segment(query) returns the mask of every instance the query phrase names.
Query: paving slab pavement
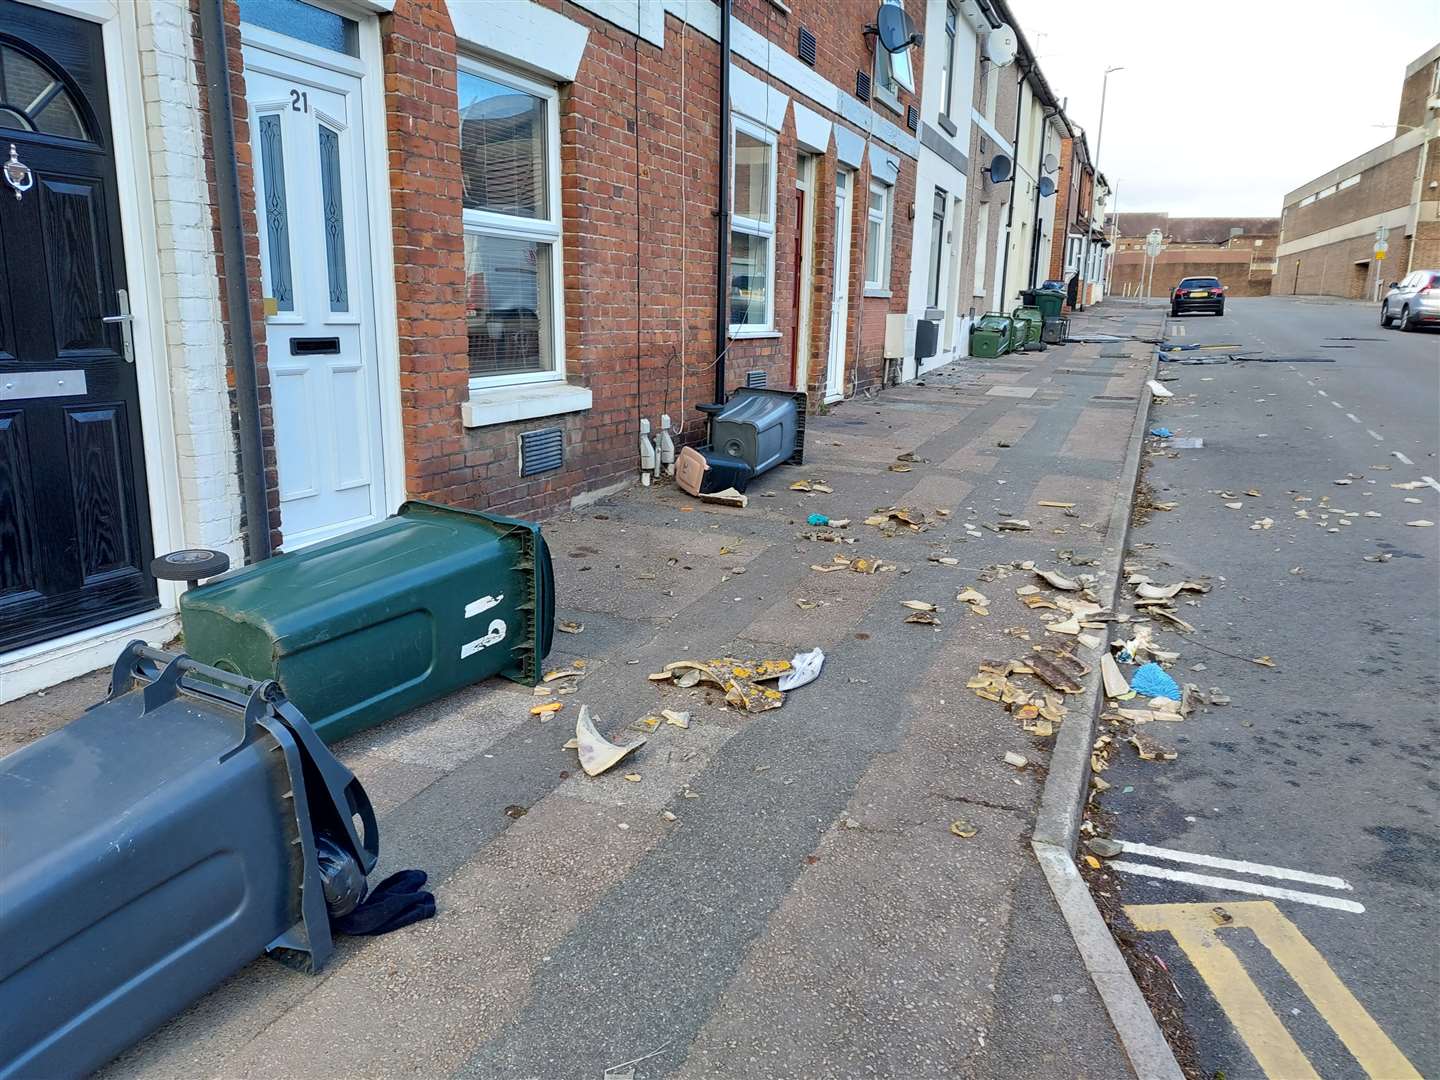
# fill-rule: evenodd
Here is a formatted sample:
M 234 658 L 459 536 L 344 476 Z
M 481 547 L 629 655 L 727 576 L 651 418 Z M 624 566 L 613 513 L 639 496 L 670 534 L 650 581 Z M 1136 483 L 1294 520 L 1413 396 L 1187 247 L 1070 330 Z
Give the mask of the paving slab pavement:
M 373 795 L 381 816 L 382 873 L 415 865 L 430 872 L 440 915 L 384 938 L 345 943 L 324 973 L 306 978 L 259 960 L 110 1065 L 103 1076 L 343 1076 L 600 1077 L 606 1067 L 660 1051 L 636 1067 L 636 1077 L 1127 1076 L 1130 1068 L 1029 848 L 1049 744 L 964 685 L 984 659 L 1022 656 L 1050 634 L 1015 593 L 1032 575 L 995 565 L 1098 556 L 1122 491 L 1122 457 L 1150 364 L 1150 348 L 1135 341 L 1118 348 L 1087 344 L 948 366 L 910 385 L 851 400 L 809 420 L 805 466 L 779 468 L 752 485 L 746 510 L 700 504 L 669 485 L 637 489 L 547 522 L 562 617 L 584 623 L 583 633 L 557 636 L 550 667 L 585 660 L 587 674 L 553 720 L 531 716 L 532 689 L 497 681 L 470 688 L 336 747 Z M 675 659 L 787 657 L 818 643 L 828 652 L 821 678 L 766 714 L 737 713 L 714 691 L 655 685 L 644 676 Z M 689 729 L 661 725 L 627 765 L 597 779 L 583 776 L 566 742 L 582 701 L 612 737 L 662 706 L 691 711 Z M 1077 317 L 1073 328 L 1153 336 L 1158 315 L 1132 307 L 1109 319 Z M 863 519 L 890 504 L 925 510 L 933 525 L 888 536 Z M 38 726 L 21 701 L 0 708 L 0 738 L 19 744 Z M 851 519 L 841 544 L 804 539 L 810 512 Z M 836 556 L 873 558 L 893 568 L 872 574 L 813 571 Z M 939 604 L 939 627 L 904 623 L 905 599 Z M 989 615 L 977 615 L 954 597 L 973 584 L 990 598 Z M 51 693 L 48 707 L 86 695 L 84 682 Z M 796 493 L 790 483 L 823 478 L 833 494 Z M 993 532 L 997 520 L 1028 518 L 1029 532 Z M 902 452 L 922 459 L 903 472 L 889 469 Z M 1003 762 L 1010 750 L 1035 764 L 1019 771 Z M 969 839 L 949 831 L 958 818 L 978 829 Z

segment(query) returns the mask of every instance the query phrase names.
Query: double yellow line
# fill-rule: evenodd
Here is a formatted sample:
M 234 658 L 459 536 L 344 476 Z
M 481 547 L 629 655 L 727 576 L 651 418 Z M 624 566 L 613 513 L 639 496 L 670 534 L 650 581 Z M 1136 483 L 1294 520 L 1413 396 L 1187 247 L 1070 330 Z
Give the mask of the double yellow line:
M 1126 906 L 1125 910 L 1136 928 L 1145 932 L 1169 932 L 1197 970 L 1267 1076 L 1275 1080 L 1321 1080 L 1318 1074 L 1278 1017 L 1233 951 L 1222 941 L 1220 931 L 1246 927 L 1267 947 L 1369 1076 L 1377 1080 L 1422 1080 L 1420 1074 L 1396 1047 L 1305 936 L 1269 900 L 1222 904 L 1188 903 Z

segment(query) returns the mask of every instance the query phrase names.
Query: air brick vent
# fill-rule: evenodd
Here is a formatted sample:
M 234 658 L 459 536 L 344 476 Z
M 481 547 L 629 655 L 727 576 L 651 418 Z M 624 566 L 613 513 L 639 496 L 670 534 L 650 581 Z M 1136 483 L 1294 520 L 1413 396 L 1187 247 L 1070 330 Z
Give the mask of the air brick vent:
M 524 432 L 519 435 L 520 476 L 529 476 L 559 469 L 564 462 L 564 447 L 563 430 L 559 428 L 548 428 Z
M 800 27 L 798 35 L 797 55 L 802 61 L 813 68 L 817 61 L 817 40 L 814 34 L 805 27 Z
M 870 101 L 871 87 L 871 80 L 869 74 L 863 71 L 857 71 L 856 80 L 856 95 L 862 103 Z
M 747 372 L 746 379 L 746 387 L 751 388 L 766 388 L 768 380 L 767 370 L 762 369 L 755 369 Z
M 913 105 L 907 106 L 906 119 L 907 128 L 912 132 L 918 131 L 919 121 L 919 110 Z

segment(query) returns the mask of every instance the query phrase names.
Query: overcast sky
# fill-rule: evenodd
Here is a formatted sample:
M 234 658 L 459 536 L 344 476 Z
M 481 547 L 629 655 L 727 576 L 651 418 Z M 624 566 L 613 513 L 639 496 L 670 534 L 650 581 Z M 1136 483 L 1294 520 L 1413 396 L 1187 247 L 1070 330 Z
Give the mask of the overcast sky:
M 1440 40 L 1440 1 L 1392 0 L 1364 4 L 1346 0 L 1092 0 L 1008 0 L 1055 94 L 1068 99 L 1067 114 L 1085 130 L 1094 155 L 1104 68 L 1124 66 L 1110 76 L 1100 168 L 1118 189 L 1118 211 L 1167 211 L 1176 215 L 1279 216 L 1283 194 L 1391 137 L 1405 66 Z

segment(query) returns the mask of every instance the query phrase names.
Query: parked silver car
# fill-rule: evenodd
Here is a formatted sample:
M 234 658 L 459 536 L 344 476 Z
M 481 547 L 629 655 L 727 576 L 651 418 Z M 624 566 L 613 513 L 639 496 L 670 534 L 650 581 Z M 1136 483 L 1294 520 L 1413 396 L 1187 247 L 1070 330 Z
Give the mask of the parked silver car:
M 1392 282 L 1382 303 L 1380 321 L 1382 327 L 1390 327 L 1398 318 L 1401 330 L 1413 330 L 1423 325 L 1440 325 L 1440 270 L 1415 270 L 1399 282 Z

